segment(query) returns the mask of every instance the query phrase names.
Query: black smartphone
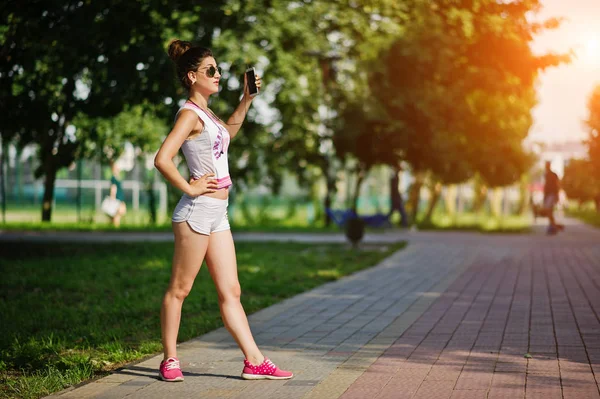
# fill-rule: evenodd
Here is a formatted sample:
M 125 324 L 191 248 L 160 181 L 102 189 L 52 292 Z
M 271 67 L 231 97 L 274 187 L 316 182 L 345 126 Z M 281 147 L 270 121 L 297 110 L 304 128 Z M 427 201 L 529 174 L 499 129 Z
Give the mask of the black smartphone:
M 250 67 L 245 71 L 246 75 L 248 88 L 250 96 L 252 97 L 256 96 L 259 92 L 258 87 L 257 89 L 256 82 L 255 71 L 254 67 Z

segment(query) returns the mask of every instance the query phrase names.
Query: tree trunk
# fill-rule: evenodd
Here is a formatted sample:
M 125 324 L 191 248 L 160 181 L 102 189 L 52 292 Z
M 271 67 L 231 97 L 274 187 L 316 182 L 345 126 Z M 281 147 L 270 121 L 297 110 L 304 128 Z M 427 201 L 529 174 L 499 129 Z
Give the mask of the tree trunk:
M 314 178 L 313 183 L 309 185 L 310 189 L 310 200 L 309 209 L 312 209 L 312 213 L 309 213 L 309 215 L 312 214 L 312 224 L 320 220 L 323 215 L 324 211 L 319 195 L 318 184 Z M 309 220 L 311 219 L 309 216 Z
M 441 196 L 441 192 L 442 186 L 440 183 L 434 183 L 430 188 L 430 199 L 426 213 L 422 223 L 428 224 L 431 223 L 433 213 L 438 202 Z
M 68 140 L 64 140 L 65 130 L 68 124 L 69 117 L 63 113 L 59 117 L 54 130 L 55 134 L 51 137 L 45 135 L 40 145 L 40 152 L 42 163 L 41 173 L 37 177 L 44 175 L 44 193 L 42 203 L 42 222 L 50 222 L 52 217 L 52 211 L 54 196 L 54 191 L 57 172 L 63 167 L 70 165 L 75 158 L 78 142 L 72 142 Z M 69 80 L 63 88 L 65 94 L 67 99 L 67 104 L 71 101 L 73 92 L 75 88 L 75 84 L 73 80 Z M 57 142 L 58 147 L 54 147 Z
M 335 193 L 335 185 L 336 181 L 335 177 L 330 171 L 330 164 L 327 160 L 321 168 L 322 172 L 326 179 L 326 192 L 324 200 L 325 220 L 325 226 L 328 227 L 330 226 L 332 221 L 330 216 L 326 210 L 328 209 L 331 210 L 332 202 L 332 198 Z
M 77 188 L 76 197 L 77 215 L 77 219 L 78 223 L 82 222 L 81 214 L 82 202 L 82 192 L 81 187 L 82 175 L 82 171 L 83 163 L 81 159 L 77 159 Z
M 5 139 L 2 139 L 1 153 L 0 158 L 0 188 L 2 192 L 2 198 L 1 196 L 2 204 L 1 202 L 2 208 L 2 217 L 3 223 L 6 223 L 6 186 L 5 182 L 6 178 L 5 174 L 6 172 L 5 165 L 5 161 L 7 158 L 7 145 L 5 145 Z
M 353 195 L 352 186 L 352 174 L 351 168 L 347 166 L 349 165 L 345 165 L 344 172 L 344 178 L 346 183 L 345 192 L 345 208 L 349 210 L 352 206 L 352 199 Z
M 493 194 L 491 202 L 491 212 L 494 217 L 500 217 L 502 213 L 502 189 L 498 187 L 493 190 Z
M 464 186 L 460 184 L 457 188 L 457 214 L 462 214 L 464 211 L 464 200 L 463 196 Z
M 156 201 L 155 194 L 153 189 L 153 185 L 155 177 L 154 168 L 146 172 L 146 187 L 148 199 L 149 221 L 151 225 L 156 225 L 157 220 L 157 216 Z
M 16 160 L 15 164 L 16 186 L 15 188 L 16 192 L 16 202 L 20 204 L 22 201 L 24 196 L 22 180 L 23 180 L 23 167 L 21 164 L 21 160 L 22 150 L 21 146 L 17 145 Z
M 530 193 L 528 189 L 528 178 L 525 174 L 520 180 L 519 185 L 519 189 L 520 197 L 517 212 L 520 215 L 524 215 L 528 210 L 528 205 L 530 202 Z
M 506 216 L 510 214 L 511 207 L 510 200 L 510 189 L 508 188 L 504 188 L 503 187 L 501 196 L 502 198 L 502 216 Z
M 359 170 L 358 171 L 356 184 L 352 201 L 352 210 L 356 213 L 358 214 L 358 202 L 360 194 L 360 189 L 368 171 L 368 169 L 367 168 L 363 166 L 359 166 Z
M 45 166 L 44 177 L 45 178 L 44 185 L 44 192 L 42 204 L 42 222 L 50 222 L 52 215 L 52 208 L 54 196 L 54 191 L 57 169 L 51 164 Z
M 405 209 L 404 202 L 402 195 L 402 193 L 399 193 L 399 210 L 401 218 L 400 222 L 400 226 L 405 228 L 409 226 L 409 223 L 408 216 Z
M 454 216 L 456 213 L 456 203 L 458 192 L 457 185 L 452 184 L 446 187 L 444 198 L 444 202 L 446 213 L 450 216 Z
M 332 205 L 331 194 L 329 188 L 329 183 L 327 183 L 326 194 L 324 200 L 324 209 L 327 210 L 331 210 L 331 203 Z M 330 226 L 332 221 L 329 213 L 327 211 L 324 213 L 325 219 L 325 226 L 328 227 Z
M 420 192 L 423 185 L 424 177 L 424 172 L 416 172 L 414 175 L 414 179 L 415 179 L 411 185 L 409 192 L 408 206 L 410 210 L 410 217 L 411 223 L 416 223 L 419 208 L 420 196 Z
M 487 198 L 487 188 L 482 182 L 476 181 L 474 189 L 474 198 L 473 211 L 478 214 L 485 203 Z

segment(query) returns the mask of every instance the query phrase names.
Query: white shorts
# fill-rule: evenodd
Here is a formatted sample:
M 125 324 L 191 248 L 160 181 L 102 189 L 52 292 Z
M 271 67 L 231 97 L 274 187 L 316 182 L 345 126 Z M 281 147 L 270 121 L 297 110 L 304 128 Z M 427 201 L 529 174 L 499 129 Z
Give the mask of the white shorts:
M 557 202 L 557 197 L 554 195 L 549 195 L 544 199 L 544 203 L 543 207 L 546 209 L 553 209 Z
M 203 195 L 193 198 L 183 194 L 173 213 L 172 222 L 187 222 L 191 229 L 198 233 L 206 235 L 221 231 L 230 230 L 230 226 L 227 213 L 228 199 L 217 199 Z

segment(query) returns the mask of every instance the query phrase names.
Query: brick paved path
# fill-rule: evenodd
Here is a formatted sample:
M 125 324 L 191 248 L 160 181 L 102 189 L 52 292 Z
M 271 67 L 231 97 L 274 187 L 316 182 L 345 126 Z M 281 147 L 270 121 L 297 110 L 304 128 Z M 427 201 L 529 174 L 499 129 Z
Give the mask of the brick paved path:
M 100 380 L 59 394 L 60 398 L 247 398 L 252 397 L 345 399 L 400 398 L 600 398 L 597 374 L 600 370 L 600 236 L 599 231 L 574 224 L 562 236 L 546 237 L 539 233 L 525 236 L 507 236 L 442 233 L 411 234 L 409 248 L 395 254 L 376 267 L 295 297 L 252 315 L 250 321 L 257 340 L 264 352 L 283 368 L 291 368 L 297 376 L 291 381 L 245 381 L 240 379 L 242 354 L 224 329 L 217 330 L 181 345 L 179 351 L 186 379 L 183 383 L 162 383 L 155 378 L 160 356 L 136 364 Z

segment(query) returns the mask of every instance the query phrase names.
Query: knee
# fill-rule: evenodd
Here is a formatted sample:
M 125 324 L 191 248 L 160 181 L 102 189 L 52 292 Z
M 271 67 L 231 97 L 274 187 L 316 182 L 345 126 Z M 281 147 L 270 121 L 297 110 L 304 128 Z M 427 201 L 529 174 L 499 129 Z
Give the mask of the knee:
M 239 283 L 236 283 L 229 286 L 222 290 L 219 294 L 219 299 L 221 303 L 233 301 L 240 301 L 241 293 L 241 287 Z
M 167 294 L 170 297 L 182 301 L 188 296 L 191 290 L 191 286 L 190 286 L 183 284 L 174 284 L 169 287 Z

